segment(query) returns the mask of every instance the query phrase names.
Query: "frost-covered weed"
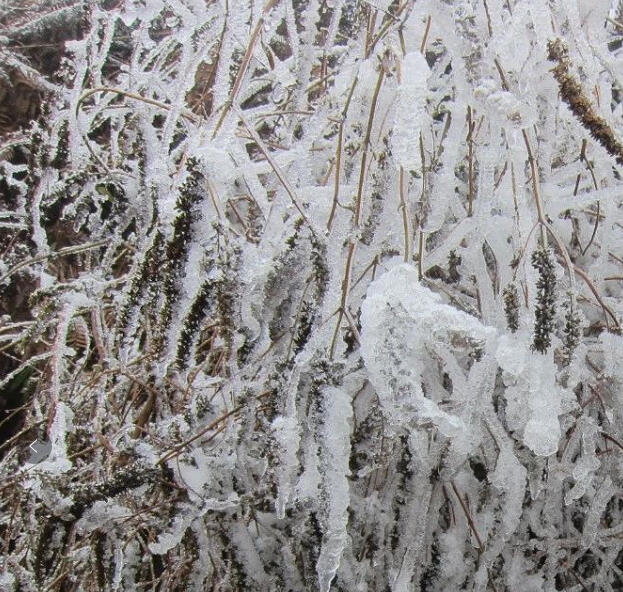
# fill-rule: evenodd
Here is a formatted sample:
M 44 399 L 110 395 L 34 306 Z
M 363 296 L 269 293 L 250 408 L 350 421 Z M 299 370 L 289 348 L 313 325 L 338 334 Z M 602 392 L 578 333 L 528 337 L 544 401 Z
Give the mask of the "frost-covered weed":
M 30 0 L 0 4 L 0 113 L 0 289 L 0 455 L 0 588 L 8 590 L 336 590 L 349 591 L 620 590 L 622 583 L 623 338 L 620 334 L 622 243 L 621 7 L 616 3 L 503 0 L 269 0 L 265 2 L 205 0 Z M 51 455 L 35 467 L 28 462 L 30 442 L 49 440 Z M 36 108 L 6 110 L 25 87 Z

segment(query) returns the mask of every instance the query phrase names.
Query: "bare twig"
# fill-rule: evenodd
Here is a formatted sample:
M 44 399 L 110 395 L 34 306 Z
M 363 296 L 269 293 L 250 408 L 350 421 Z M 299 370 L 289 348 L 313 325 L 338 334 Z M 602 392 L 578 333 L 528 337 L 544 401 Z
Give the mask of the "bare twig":
M 474 187 L 474 174 L 473 151 L 473 137 L 475 125 L 472 119 L 472 111 L 471 106 L 467 106 L 467 117 L 468 129 L 466 142 L 468 147 L 468 205 L 467 216 L 471 218 L 473 211 Z
M 478 548 L 481 553 L 484 552 L 485 548 L 482 540 L 479 534 L 470 512 L 462 497 L 459 492 L 454 482 L 455 481 L 451 481 L 451 485 L 454 492 L 460 504 L 469 526 L 478 544 Z
M 277 163 L 273 158 L 267 147 L 254 128 L 246 119 L 240 109 L 234 108 L 238 116 L 242 122 L 273 170 L 275 174 L 301 216 L 306 223 L 315 234 L 320 238 L 321 234 L 316 228 L 314 224 L 309 220 L 304 210 L 297 197 L 294 189 L 290 184 L 285 175 Z
M 212 139 L 215 138 L 222 124 L 230 109 L 233 107 L 241 85 L 250 63 L 256 43 L 261 32 L 265 17 L 280 0 L 268 0 L 264 6 L 251 34 L 249 42 L 247 45 L 246 50 L 239 68 L 230 93 L 225 105 L 222 107 L 220 116 L 215 125 L 212 135 Z
M 343 137 L 343 129 L 348 110 L 358 78 L 356 76 L 349 91 L 338 127 L 338 136 L 336 149 L 335 162 L 334 193 L 332 206 L 328 221 L 327 222 L 327 231 L 331 230 L 332 225 L 339 199 L 340 182 L 342 149 Z

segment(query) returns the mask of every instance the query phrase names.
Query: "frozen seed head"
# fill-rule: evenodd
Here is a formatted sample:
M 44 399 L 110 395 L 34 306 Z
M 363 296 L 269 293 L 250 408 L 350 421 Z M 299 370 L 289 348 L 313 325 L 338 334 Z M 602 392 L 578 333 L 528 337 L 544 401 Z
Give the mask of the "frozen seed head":
M 512 283 L 505 287 L 503 291 L 504 309 L 508 327 L 513 333 L 519 328 L 519 303 L 518 292 L 515 284 Z
M 579 344 L 582 333 L 581 321 L 576 309 L 573 299 L 569 297 L 569 301 L 565 303 L 566 312 L 565 315 L 565 322 L 563 332 L 563 363 L 565 366 L 570 363 L 576 348 Z
M 551 334 L 554 328 L 555 310 L 555 298 L 556 281 L 553 262 L 549 250 L 543 247 L 539 247 L 532 255 L 531 261 L 533 267 L 539 272 L 539 278 L 537 281 L 537 291 L 535 317 L 534 333 L 532 349 L 541 353 L 545 353 L 551 344 Z

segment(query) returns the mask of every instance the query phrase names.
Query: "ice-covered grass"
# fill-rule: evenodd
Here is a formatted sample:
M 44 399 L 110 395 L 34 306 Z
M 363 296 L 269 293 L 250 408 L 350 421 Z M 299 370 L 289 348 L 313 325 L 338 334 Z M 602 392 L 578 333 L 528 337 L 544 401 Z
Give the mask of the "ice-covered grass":
M 45 103 L 42 115 L 3 138 L 0 147 L 0 412 L 0 587 L 7 590 L 289 590 L 352 591 L 619 590 L 623 579 L 622 519 L 623 389 L 621 318 L 623 307 L 621 35 L 623 10 L 616 2 L 521 0 L 269 0 L 32 1 L 0 4 L 0 79 L 29 85 Z M 37 439 L 51 442 L 51 454 L 37 466 L 28 462 L 28 445 Z M 46 42 L 64 59 L 50 73 L 42 54 Z

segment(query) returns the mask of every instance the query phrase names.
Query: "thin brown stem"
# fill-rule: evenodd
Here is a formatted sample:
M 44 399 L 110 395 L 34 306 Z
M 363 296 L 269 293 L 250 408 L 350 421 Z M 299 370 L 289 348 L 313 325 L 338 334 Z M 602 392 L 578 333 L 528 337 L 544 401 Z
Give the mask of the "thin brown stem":
M 331 229 L 337 206 L 339 202 L 340 181 L 343 137 L 343 129 L 347 114 L 355 87 L 359 79 L 356 77 L 352 84 L 343 110 L 341 119 L 339 123 L 337 144 L 336 148 L 335 163 L 334 190 L 333 201 L 331 210 L 327 224 L 327 230 L 330 231 Z
M 400 203 L 399 208 L 402 214 L 403 228 L 404 256 L 404 262 L 408 262 L 410 258 L 410 239 L 407 207 L 405 198 L 404 183 L 404 169 L 401 165 L 399 173 L 399 195 Z
M 598 200 L 597 205 L 597 212 L 595 216 L 595 222 L 592 233 L 591 237 L 588 243 L 582 251 L 581 253 L 583 257 L 584 256 L 592 244 L 595 238 L 597 231 L 599 223 L 600 215 L 600 203 Z
M 603 431 L 599 432 L 601 433 L 602 437 L 616 446 L 621 450 L 623 450 L 623 444 L 622 444 L 615 438 L 609 434 Z
M 145 103 L 155 106 L 167 111 L 171 111 L 171 106 L 163 102 L 159 101 L 117 88 L 111 87 L 95 87 L 97 88 L 90 89 L 82 94 L 76 105 L 75 113 L 78 114 L 81 104 L 87 99 L 95 94 L 107 92 L 113 93 Z M 194 123 L 198 123 L 201 119 L 190 111 L 182 110 L 181 116 Z
M 574 567 L 568 566 L 567 569 L 574 577 L 578 583 L 585 592 L 590 592 L 588 587 L 585 584 L 582 579 L 573 568 Z
M 451 485 L 454 492 L 460 504 L 469 526 L 478 544 L 479 551 L 482 553 L 485 549 L 483 542 L 479 534 L 470 512 L 468 508 L 458 490 L 454 482 L 455 481 L 451 481 Z
M 395 24 L 393 19 L 386 19 L 379 29 L 379 32 L 373 36 L 372 33 L 374 29 L 374 22 L 372 22 L 372 26 L 369 25 L 368 30 L 368 34 L 365 46 L 366 47 L 365 58 L 369 57 L 372 53 L 377 43 L 387 34 L 391 27 L 391 26 Z M 397 18 L 402 14 L 407 6 L 411 4 L 411 0 L 405 0 L 398 8 L 395 13 L 394 17 Z M 404 19 L 400 26 L 404 25 Z M 374 14 L 376 15 L 376 10 Z
M 163 464 L 175 456 L 187 447 L 193 442 L 200 438 L 205 434 L 241 410 L 244 406 L 240 405 L 235 407 L 210 423 L 196 434 L 179 445 L 173 448 L 157 461 L 156 465 L 160 465 Z
M 467 216 L 471 217 L 473 213 L 474 185 L 474 173 L 473 150 L 473 134 L 475 125 L 472 119 L 472 111 L 471 106 L 467 106 L 467 111 L 468 131 L 467 135 L 468 155 L 468 209 Z
M 511 90 L 506 79 L 506 77 L 501 65 L 497 58 L 493 60 L 501 80 L 503 90 L 507 91 Z
M 418 271 L 418 279 L 421 281 L 423 278 L 423 263 L 424 241 L 423 232 L 420 227 L 418 235 L 418 259 L 417 263 Z
M 66 247 L 54 252 L 28 259 L 17 264 L 7 271 L 4 275 L 0 277 L 0 284 L 24 267 L 44 261 L 52 258 L 80 253 L 91 249 L 95 249 L 107 245 L 109 241 L 101 240 L 81 245 Z
M 620 327 L 619 321 L 612 311 L 604 302 L 589 276 L 580 268 L 576 266 L 573 266 L 573 270 L 582 278 L 593 294 L 603 310 L 605 314 L 611 318 L 615 325 L 618 330 Z
M 343 317 L 343 310 L 341 307 L 338 311 L 338 318 L 335 329 L 333 334 L 332 339 L 329 350 L 329 359 L 332 360 L 334 359 L 335 347 L 337 342 L 337 338 Z
M 606 20 L 622 31 L 623 31 L 623 24 L 616 20 L 608 17 L 606 17 Z
M 424 55 L 425 53 L 426 46 L 428 37 L 430 30 L 432 19 L 431 15 L 428 15 L 426 22 L 426 24 L 424 34 L 421 42 L 420 49 L 420 53 Z
M 268 0 L 264 7 L 260 16 L 257 21 L 253 30 L 243 58 L 240 67 L 238 71 L 229 96 L 224 106 L 222 107 L 221 114 L 213 130 L 212 139 L 214 139 L 229 111 L 233 106 L 243 80 L 250 63 L 257 40 L 260 35 L 265 18 L 268 13 L 280 0 Z
M 533 155 L 532 151 L 526 130 L 522 128 L 522 133 L 526 147 L 531 173 L 531 178 L 533 190 L 537 211 L 538 219 L 540 223 L 546 222 L 543 210 L 540 194 L 538 180 L 538 172 L 535 159 Z
M 359 276 L 352 284 L 351 289 L 356 287 L 360 282 L 368 271 L 372 268 L 375 268 L 378 263 L 379 257 L 377 254 L 372 260 L 370 264 L 361 272 Z M 374 270 L 373 272 L 373 280 L 374 278 Z
M 367 167 L 367 159 L 372 130 L 377 102 L 384 76 L 384 64 L 381 64 L 375 88 L 373 93 L 365 136 L 363 141 L 361 162 L 357 195 L 356 194 L 353 218 L 353 231 L 358 231 L 361 223 L 361 219 L 363 195 L 363 191 Z M 343 316 L 348 313 L 347 307 L 350 288 L 351 277 L 357 241 L 356 237 L 352 236 L 348 243 L 346 261 L 344 274 L 342 282 L 342 290 L 340 308 L 340 312 L 337 324 L 330 347 L 330 358 L 332 359 L 334 354 L 337 336 Z
M 363 190 L 367 169 L 367 160 L 373 124 L 378 98 L 384 77 L 385 70 L 383 65 L 380 66 L 377 81 L 373 94 L 369 113 L 365 136 L 363 140 L 362 153 L 360 168 L 357 194 L 355 202 L 354 217 L 354 225 L 357 230 L 361 223 L 362 202 Z
M 252 125 L 245 118 L 241 110 L 235 109 L 239 118 L 268 162 L 283 187 L 289 196 L 292 202 L 305 222 L 310 228 L 314 234 L 318 235 L 313 225 L 305 213 L 299 201 L 293 188 L 288 181 L 287 178 L 277 163 L 272 157 L 269 150 Z
M 491 18 L 488 5 L 487 0 L 483 0 L 484 7 L 487 21 L 487 25 L 489 36 L 490 37 L 494 36 L 493 35 Z

